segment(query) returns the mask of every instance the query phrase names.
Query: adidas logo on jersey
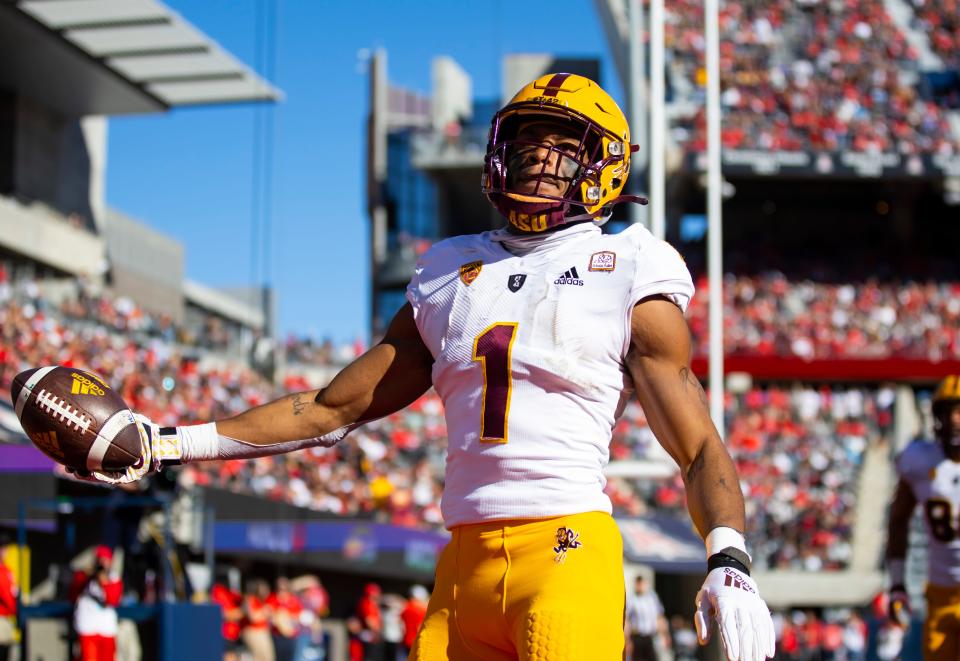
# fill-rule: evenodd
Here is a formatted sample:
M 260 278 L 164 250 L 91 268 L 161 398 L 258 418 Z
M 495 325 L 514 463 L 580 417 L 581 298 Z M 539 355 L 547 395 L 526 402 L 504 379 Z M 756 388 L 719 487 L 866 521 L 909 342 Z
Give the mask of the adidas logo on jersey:
M 571 267 L 553 282 L 554 284 L 561 285 L 567 285 L 584 286 L 584 281 L 580 277 L 577 271 L 576 267 Z

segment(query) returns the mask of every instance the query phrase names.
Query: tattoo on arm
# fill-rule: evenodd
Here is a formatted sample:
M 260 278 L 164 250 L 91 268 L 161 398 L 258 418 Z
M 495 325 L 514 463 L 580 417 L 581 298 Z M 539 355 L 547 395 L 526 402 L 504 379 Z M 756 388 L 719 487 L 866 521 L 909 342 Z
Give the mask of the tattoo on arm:
M 307 404 L 306 402 L 302 401 L 302 394 L 299 393 L 293 396 L 292 403 L 293 415 L 297 416 L 301 415 Z
M 693 484 L 700 476 L 706 466 L 706 450 L 701 450 L 692 461 L 686 471 L 685 480 L 687 485 Z M 739 493 L 739 483 L 733 479 L 734 485 L 727 480 L 728 475 L 721 473 L 716 476 L 715 486 L 719 489 L 733 493 Z
M 693 388 L 702 404 L 706 407 L 708 403 L 706 395 L 698 379 L 688 367 L 682 367 L 679 372 L 680 379 L 683 384 L 685 389 L 689 388 Z
M 690 464 L 687 470 L 686 479 L 688 483 L 693 482 L 705 466 L 705 453 L 700 451 Z
M 735 487 L 730 485 L 727 481 L 726 478 L 721 476 L 717 482 L 717 486 L 725 491 L 733 493 L 735 492 L 739 492 L 739 486 Z

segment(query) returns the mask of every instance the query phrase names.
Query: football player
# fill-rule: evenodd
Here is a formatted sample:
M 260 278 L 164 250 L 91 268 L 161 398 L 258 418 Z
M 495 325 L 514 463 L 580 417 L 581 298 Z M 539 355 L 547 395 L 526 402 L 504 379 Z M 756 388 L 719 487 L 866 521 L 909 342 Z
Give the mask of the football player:
M 638 224 L 617 235 L 603 235 L 599 226 L 609 218 L 628 177 L 631 150 L 627 120 L 612 98 L 588 78 L 559 72 L 532 81 L 492 118 L 483 176 L 483 192 L 508 223 L 504 229 L 440 241 L 417 263 L 404 304 L 391 322 L 383 340 L 338 374 L 325 389 L 294 394 L 228 419 L 202 425 L 161 429 L 144 418 L 144 465 L 116 474 L 96 473 L 101 481 L 131 481 L 168 463 L 257 457 L 339 442 L 356 426 L 406 407 L 433 385 L 446 407 L 448 449 L 442 511 L 453 538 L 438 559 L 435 588 L 410 658 L 419 660 L 622 659 L 624 645 L 622 541 L 603 487 L 611 430 L 628 397 L 638 396 L 656 436 L 682 469 L 692 521 L 705 540 L 709 572 L 697 596 L 695 620 L 702 643 L 709 639 L 714 621 L 729 659 L 759 661 L 775 653 L 771 616 L 754 583 L 744 536 L 744 505 L 736 470 L 709 416 L 705 393 L 690 368 L 691 343 L 683 313 L 694 291 L 690 275 L 679 253 Z
M 940 383 L 932 398 L 932 409 L 935 443 L 917 439 L 906 447 L 895 461 L 899 479 L 890 511 L 886 560 L 890 583 L 889 610 L 891 619 L 905 626 L 910 622 L 910 604 L 905 585 L 905 562 L 908 546 L 909 521 L 917 504 L 922 504 L 929 541 L 928 553 L 929 569 L 926 591 L 927 613 L 923 635 L 925 660 L 960 660 L 960 375 L 950 375 Z

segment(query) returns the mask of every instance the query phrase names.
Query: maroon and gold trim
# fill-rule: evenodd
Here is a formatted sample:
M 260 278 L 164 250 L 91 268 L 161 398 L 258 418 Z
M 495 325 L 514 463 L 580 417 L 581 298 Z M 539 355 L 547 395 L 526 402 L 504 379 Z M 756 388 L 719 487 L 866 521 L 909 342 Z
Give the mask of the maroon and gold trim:
M 508 422 L 512 392 L 512 347 L 517 335 L 518 322 L 495 322 L 475 337 L 472 358 L 481 363 L 483 383 L 481 399 L 480 434 L 480 443 L 508 443 Z
M 483 262 L 479 260 L 461 265 L 459 269 L 459 276 L 461 281 L 468 286 L 472 284 L 478 277 L 482 269 Z
M 559 92 L 562 91 L 563 82 L 572 74 L 566 73 L 557 73 L 551 77 L 544 88 L 543 96 L 550 97 L 556 97 Z

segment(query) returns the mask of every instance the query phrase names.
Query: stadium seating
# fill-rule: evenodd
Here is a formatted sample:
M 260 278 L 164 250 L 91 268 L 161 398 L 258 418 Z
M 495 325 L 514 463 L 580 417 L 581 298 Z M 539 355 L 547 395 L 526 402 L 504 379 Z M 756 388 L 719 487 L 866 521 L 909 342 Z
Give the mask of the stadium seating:
M 183 353 L 191 346 L 175 343 L 175 329 L 154 320 L 127 299 L 70 297 L 59 306 L 51 304 L 38 283 L 28 280 L 14 284 L 0 284 L 0 384 L 4 397 L 9 398 L 9 386 L 16 373 L 30 366 L 49 364 L 76 365 L 110 377 L 113 385 L 132 407 L 162 424 L 207 420 L 228 415 L 267 401 L 273 393 L 272 386 L 254 372 L 239 365 L 202 368 L 197 355 Z
M 960 154 L 960 139 L 951 132 L 943 107 L 920 97 L 912 78 L 918 56 L 879 0 L 851 0 L 841 3 L 743 0 L 724 4 L 720 15 L 722 98 L 725 113 L 722 140 L 726 149 L 757 149 L 783 151 L 812 151 L 893 152 L 903 154 Z M 692 111 L 679 113 L 671 134 L 689 151 L 700 152 L 706 147 L 705 115 L 702 106 L 705 90 L 703 22 L 702 6 L 688 0 L 667 5 L 666 45 L 671 50 L 670 81 L 678 106 L 687 106 Z M 932 36 L 936 49 L 957 55 L 957 20 L 941 16 L 933 1 L 923 7 L 941 23 Z M 956 2 L 943 2 L 956 14 Z
M 960 319 L 960 283 L 939 281 L 880 282 L 875 280 L 835 283 L 790 280 L 778 271 L 757 275 L 727 276 L 725 282 L 725 317 L 724 342 L 726 355 L 795 357 L 807 360 L 844 358 L 855 359 L 909 358 L 936 361 L 960 358 L 960 338 L 957 333 Z M 695 296 L 687 314 L 698 355 L 707 356 L 707 297 Z M 697 283 L 699 291 L 706 291 L 707 283 L 703 279 Z
M 746 497 L 748 537 L 753 541 L 754 561 L 760 569 L 843 570 L 849 558 L 853 508 L 856 498 L 857 474 L 866 445 L 886 442 L 892 423 L 893 392 L 888 389 L 874 390 L 803 386 L 788 390 L 777 387 L 751 389 L 739 395 L 729 395 L 725 403 L 727 431 L 726 443 L 736 463 Z M 683 518 L 687 517 L 682 479 L 678 474 L 660 481 L 612 477 L 607 488 L 617 514 L 641 515 L 651 511 L 672 512 Z M 611 450 L 612 459 L 658 458 L 660 453 L 638 405 L 630 404 L 616 428 Z
M 327 339 L 317 342 L 308 337 L 289 335 L 284 344 L 284 349 L 286 360 L 289 364 L 327 366 L 344 365 L 360 355 L 365 348 L 362 342 L 357 341 L 352 344 L 335 345 L 331 340 Z
M 914 25 L 929 36 L 930 45 L 933 51 L 940 57 L 947 68 L 960 69 L 960 2 L 956 0 L 913 0 L 908 4 L 913 7 L 915 14 Z
M 446 440 L 442 404 L 432 391 L 402 412 L 369 424 L 353 433 L 349 440 L 330 449 L 318 448 L 286 456 L 268 457 L 249 462 L 220 462 L 188 466 L 181 472 L 181 483 L 187 485 L 212 485 L 283 501 L 299 506 L 346 516 L 368 516 L 397 525 L 438 528 L 443 526 L 439 508 Z

